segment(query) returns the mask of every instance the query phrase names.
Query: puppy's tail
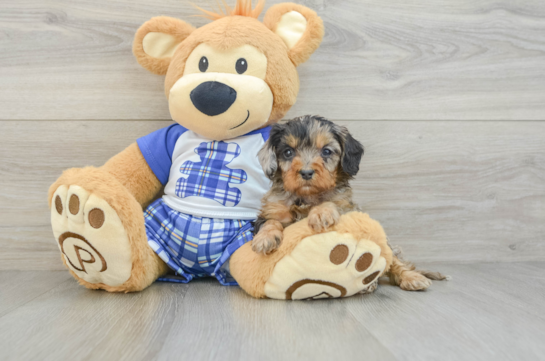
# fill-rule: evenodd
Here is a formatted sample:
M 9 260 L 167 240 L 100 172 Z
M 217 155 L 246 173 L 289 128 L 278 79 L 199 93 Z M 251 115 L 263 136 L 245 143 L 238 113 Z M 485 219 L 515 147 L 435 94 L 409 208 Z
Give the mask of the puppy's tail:
M 390 272 L 390 278 L 393 283 L 399 284 L 399 279 L 398 279 L 402 272 L 407 271 L 412 271 L 417 272 L 421 274 L 427 278 L 431 280 L 445 280 L 449 281 L 453 278 L 449 275 L 445 275 L 439 272 L 435 271 L 417 269 L 414 264 L 403 259 L 403 252 L 400 246 L 393 246 L 388 242 L 389 247 L 391 248 L 394 255 L 398 260 L 397 265 L 398 269 L 393 272 Z

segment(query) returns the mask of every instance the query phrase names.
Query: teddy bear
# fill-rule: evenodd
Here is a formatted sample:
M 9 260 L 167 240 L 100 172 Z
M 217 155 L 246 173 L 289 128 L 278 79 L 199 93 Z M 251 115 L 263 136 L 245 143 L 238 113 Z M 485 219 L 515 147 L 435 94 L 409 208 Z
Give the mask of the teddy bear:
M 264 7 L 262 0 L 253 8 L 250 0 L 237 0 L 236 6 L 216 13 L 204 10 L 205 15 L 213 21 L 197 29 L 182 20 L 163 16 L 152 18 L 139 28 L 134 39 L 133 52 L 139 64 L 150 72 L 165 76 L 165 93 L 174 124 L 142 137 L 99 167 L 67 169 L 49 189 L 52 228 L 64 264 L 79 283 L 90 289 L 101 289 L 111 292 L 130 292 L 141 291 L 157 280 L 184 283 L 203 277 L 215 277 L 222 285 L 238 285 L 253 297 L 291 300 L 344 297 L 372 290 L 379 276 L 389 269 L 394 259 L 383 228 L 365 213 L 353 212 L 343 215 L 335 225 L 320 233 L 313 232 L 305 219 L 285 228 L 282 245 L 269 255 L 252 252 L 253 225 L 260 208 L 260 200 L 270 187 L 270 181 L 259 164 L 257 154 L 268 138 L 271 126 L 280 120 L 295 102 L 299 91 L 298 66 L 307 60 L 320 45 L 324 32 L 322 19 L 313 11 L 303 5 L 284 3 L 275 5 L 266 11 L 263 22 L 257 19 Z

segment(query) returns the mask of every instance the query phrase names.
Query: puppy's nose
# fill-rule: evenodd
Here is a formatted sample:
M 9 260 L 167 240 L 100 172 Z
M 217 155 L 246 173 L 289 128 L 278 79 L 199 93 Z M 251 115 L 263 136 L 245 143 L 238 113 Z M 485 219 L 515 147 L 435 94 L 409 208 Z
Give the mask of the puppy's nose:
M 303 179 L 308 180 L 310 180 L 313 176 L 314 172 L 315 174 L 314 170 L 310 169 L 311 170 L 301 170 L 300 173 Z
M 237 94 L 235 90 L 229 86 L 223 83 L 214 81 L 208 81 L 202 83 L 190 92 L 190 98 L 193 104 L 198 110 L 207 115 L 212 116 L 221 114 L 228 110 L 231 105 L 235 102 Z

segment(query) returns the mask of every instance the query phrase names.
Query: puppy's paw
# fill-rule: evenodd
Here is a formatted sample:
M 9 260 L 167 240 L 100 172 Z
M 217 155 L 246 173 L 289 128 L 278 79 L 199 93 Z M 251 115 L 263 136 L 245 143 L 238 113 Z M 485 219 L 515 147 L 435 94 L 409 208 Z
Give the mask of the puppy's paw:
M 325 204 L 313 208 L 310 212 L 308 218 L 308 225 L 314 232 L 318 233 L 322 232 L 331 227 L 337 223 L 340 217 L 339 211 L 336 206 L 332 205 L 325 205 Z
M 283 232 L 280 230 L 271 228 L 267 229 L 263 228 L 255 236 L 252 242 L 252 250 L 257 253 L 269 254 L 276 250 L 280 245 L 282 240 Z
M 409 291 L 418 291 L 427 289 L 432 283 L 432 281 L 423 275 L 418 272 L 414 271 L 404 271 L 400 277 L 399 287 L 404 290 Z

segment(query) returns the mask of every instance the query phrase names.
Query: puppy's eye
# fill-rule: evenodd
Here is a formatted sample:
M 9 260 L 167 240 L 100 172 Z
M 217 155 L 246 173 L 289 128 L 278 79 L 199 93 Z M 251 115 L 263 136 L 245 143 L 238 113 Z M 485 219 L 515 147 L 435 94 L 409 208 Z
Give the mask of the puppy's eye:
M 202 72 L 206 72 L 206 71 L 208 68 L 209 64 L 208 59 L 204 56 L 200 58 L 199 65 L 199 70 Z
M 289 149 L 286 149 L 285 151 L 284 149 L 283 156 L 288 159 L 291 158 L 294 154 L 293 150 Z
M 243 58 L 241 58 L 237 60 L 236 65 L 235 67 L 238 74 L 242 74 L 246 71 L 248 66 L 247 61 Z
M 332 155 L 332 151 L 330 149 L 324 148 L 322 151 L 322 156 L 326 157 Z

